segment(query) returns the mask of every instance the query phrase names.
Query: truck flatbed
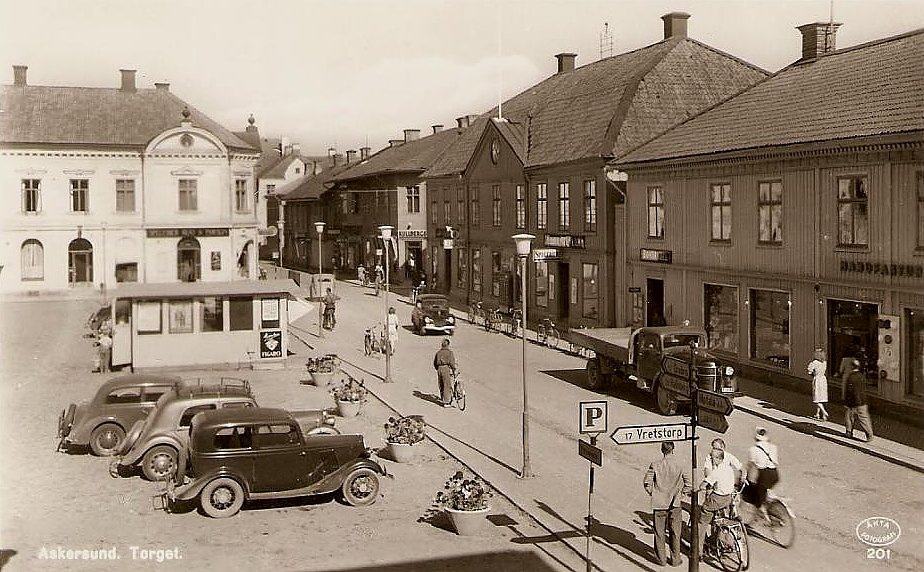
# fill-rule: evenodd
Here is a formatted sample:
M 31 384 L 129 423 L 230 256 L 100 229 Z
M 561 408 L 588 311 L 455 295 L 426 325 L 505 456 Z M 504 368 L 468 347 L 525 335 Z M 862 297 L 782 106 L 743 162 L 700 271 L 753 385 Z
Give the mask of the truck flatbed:
M 598 355 L 624 360 L 628 357 L 628 353 L 632 328 L 606 328 L 572 329 L 568 332 L 573 344 L 593 350 Z

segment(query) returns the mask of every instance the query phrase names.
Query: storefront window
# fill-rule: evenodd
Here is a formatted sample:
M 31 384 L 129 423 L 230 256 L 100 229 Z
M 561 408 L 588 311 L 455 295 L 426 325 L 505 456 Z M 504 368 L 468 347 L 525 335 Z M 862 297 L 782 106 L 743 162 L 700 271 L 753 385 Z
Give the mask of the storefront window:
M 173 334 L 182 333 L 191 333 L 193 330 L 193 305 L 192 300 L 173 300 L 169 302 L 169 333 Z
M 540 307 L 548 307 L 548 263 L 544 261 L 540 261 L 535 263 L 536 273 L 536 305 Z
M 790 349 L 789 320 L 790 300 L 789 293 L 763 290 L 750 290 L 750 335 L 751 339 L 750 358 L 787 369 L 790 364 Z
M 253 302 L 252 298 L 246 297 L 238 297 L 229 299 L 229 325 L 231 331 L 248 331 L 253 330 Z
M 161 333 L 162 327 L 161 301 L 140 301 L 136 302 L 138 310 L 138 319 L 137 332 L 140 334 L 153 333 Z
M 280 301 L 276 298 L 261 299 L 261 326 L 263 329 L 280 327 L 279 302 Z
M 500 297 L 501 281 L 502 277 L 501 272 L 501 257 L 499 252 L 492 252 L 492 295 L 495 297 Z
M 924 397 L 924 310 L 906 310 L 905 321 L 908 325 L 907 336 L 909 357 L 908 361 L 909 369 L 909 381 L 908 390 L 909 394 L 919 397 Z
M 202 328 L 202 332 L 218 332 L 223 331 L 223 299 L 214 297 L 200 299 L 200 313 Z
M 704 284 L 704 319 L 708 348 L 738 354 L 738 287 Z
M 598 315 L 598 295 L 597 264 L 583 264 L 583 310 L 582 317 L 597 319 Z
M 457 251 L 457 262 L 458 266 L 457 279 L 457 286 L 460 288 L 465 288 L 467 283 L 467 250 L 463 248 L 459 248 Z
M 474 292 L 481 293 L 481 253 L 479 248 L 472 248 L 472 288 Z

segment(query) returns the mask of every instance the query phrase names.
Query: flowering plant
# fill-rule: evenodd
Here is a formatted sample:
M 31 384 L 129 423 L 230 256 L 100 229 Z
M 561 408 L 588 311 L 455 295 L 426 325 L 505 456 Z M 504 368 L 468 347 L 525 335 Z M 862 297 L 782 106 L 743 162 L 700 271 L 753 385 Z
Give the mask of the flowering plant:
M 466 478 L 462 471 L 458 471 L 445 483 L 443 491 L 438 492 L 432 503 L 438 507 L 462 511 L 473 511 L 488 508 L 488 499 L 493 496 L 488 484 L 484 480 L 477 476 Z
M 337 401 L 359 402 L 366 402 L 368 391 L 364 386 L 362 380 L 358 381 L 354 378 L 348 376 L 348 380 L 342 380 L 339 385 L 332 387 L 329 391 Z
M 424 440 L 425 436 L 425 423 L 422 417 L 418 415 L 399 417 L 400 418 L 390 417 L 384 426 L 386 433 L 386 442 L 391 443 L 412 445 Z
M 337 370 L 339 361 L 336 354 L 327 354 L 314 358 L 308 358 L 306 364 L 306 368 L 309 373 L 332 373 Z

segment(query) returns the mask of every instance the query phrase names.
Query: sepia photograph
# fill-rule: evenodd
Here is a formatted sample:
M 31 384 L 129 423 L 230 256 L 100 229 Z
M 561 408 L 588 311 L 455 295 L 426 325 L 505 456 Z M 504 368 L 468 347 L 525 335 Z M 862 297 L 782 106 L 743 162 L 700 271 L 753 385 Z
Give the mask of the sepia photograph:
M 0 569 L 11 572 L 655 572 L 659 570 L 785 572 L 924 571 L 924 0 L 0 0 L 0 186 L 12 199 L 0 222 Z

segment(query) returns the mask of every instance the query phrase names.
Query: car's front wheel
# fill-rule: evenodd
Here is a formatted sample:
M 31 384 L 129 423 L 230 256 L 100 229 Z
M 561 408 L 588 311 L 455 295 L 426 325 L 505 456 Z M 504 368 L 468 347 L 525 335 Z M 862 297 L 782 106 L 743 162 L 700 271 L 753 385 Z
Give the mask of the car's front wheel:
M 142 460 L 142 470 L 145 477 L 149 480 L 154 481 L 165 480 L 173 476 L 176 472 L 177 466 L 178 453 L 173 447 L 166 445 L 158 445 L 150 449 L 144 456 Z
M 202 490 L 199 495 L 200 505 L 204 513 L 213 518 L 227 518 L 238 513 L 244 503 L 244 489 L 235 479 L 224 477 L 209 482 Z
M 101 456 L 111 456 L 117 452 L 125 437 L 125 432 L 121 427 L 113 423 L 105 423 L 94 429 L 91 435 L 89 444 L 92 452 L 96 455 Z
M 377 474 L 371 469 L 362 467 L 355 470 L 348 475 L 344 481 L 341 489 L 344 501 L 352 506 L 365 506 L 373 504 L 377 498 L 379 491 L 379 480 Z

